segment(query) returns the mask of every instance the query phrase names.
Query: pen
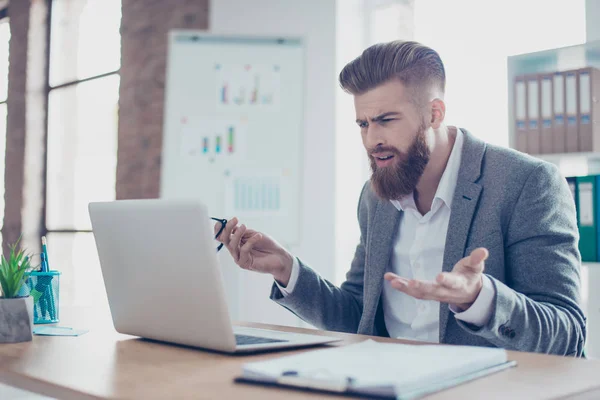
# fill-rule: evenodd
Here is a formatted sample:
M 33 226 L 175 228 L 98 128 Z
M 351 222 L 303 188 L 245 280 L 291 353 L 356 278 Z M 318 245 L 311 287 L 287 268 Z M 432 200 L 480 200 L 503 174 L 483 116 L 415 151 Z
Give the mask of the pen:
M 284 371 L 277 380 L 277 383 L 284 385 L 307 388 L 317 389 L 342 393 L 347 391 L 354 382 L 354 379 L 349 377 L 325 378 L 320 378 L 308 376 L 302 376 L 296 371 Z
M 42 256 L 43 254 L 42 261 L 42 271 L 44 272 L 48 272 L 49 270 L 48 254 L 47 249 L 47 244 L 46 237 L 42 235 L 41 241 L 42 239 Z

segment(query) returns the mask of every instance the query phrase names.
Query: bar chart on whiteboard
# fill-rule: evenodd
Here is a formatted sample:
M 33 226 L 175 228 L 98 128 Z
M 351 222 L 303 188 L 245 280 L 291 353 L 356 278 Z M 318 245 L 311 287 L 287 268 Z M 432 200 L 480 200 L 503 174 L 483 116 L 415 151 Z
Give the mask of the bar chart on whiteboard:
M 277 64 L 268 65 L 215 63 L 216 80 L 215 95 L 217 110 L 256 109 L 271 110 L 275 111 L 279 109 L 280 97 L 280 66 Z
M 230 160 L 243 160 L 247 149 L 247 137 L 246 122 L 245 118 L 217 119 L 210 117 L 198 117 L 183 115 L 180 120 L 180 156 L 187 158 L 205 158 L 208 162 L 213 162 L 218 159 L 224 157 Z

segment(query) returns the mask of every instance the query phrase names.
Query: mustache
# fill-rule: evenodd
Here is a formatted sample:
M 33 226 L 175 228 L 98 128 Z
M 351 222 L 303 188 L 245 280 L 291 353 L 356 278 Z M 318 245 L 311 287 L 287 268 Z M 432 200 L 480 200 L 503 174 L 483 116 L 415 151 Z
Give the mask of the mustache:
M 400 151 L 394 147 L 390 146 L 378 146 L 370 150 L 369 148 L 367 151 L 368 155 L 372 157 L 376 156 L 377 154 L 384 153 L 391 153 L 395 155 L 401 155 Z

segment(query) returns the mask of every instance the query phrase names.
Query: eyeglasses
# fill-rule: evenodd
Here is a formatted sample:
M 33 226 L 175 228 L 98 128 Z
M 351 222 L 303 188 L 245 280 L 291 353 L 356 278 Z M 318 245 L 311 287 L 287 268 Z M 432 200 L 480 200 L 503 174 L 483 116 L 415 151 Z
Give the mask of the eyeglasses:
M 220 229 L 219 229 L 215 236 L 215 239 L 217 239 L 220 235 L 226 226 L 227 222 L 228 222 L 227 219 L 223 219 L 211 217 L 211 219 L 220 223 Z M 217 248 L 217 252 L 219 252 L 223 246 L 223 242 L 222 244 L 221 242 Z

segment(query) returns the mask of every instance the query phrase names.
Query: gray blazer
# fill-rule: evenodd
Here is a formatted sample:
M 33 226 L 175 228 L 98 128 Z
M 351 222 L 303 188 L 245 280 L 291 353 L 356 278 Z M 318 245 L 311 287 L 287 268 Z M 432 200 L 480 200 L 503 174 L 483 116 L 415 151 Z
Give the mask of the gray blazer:
M 586 319 L 580 307 L 580 258 L 575 205 L 568 185 L 555 166 L 515 151 L 486 144 L 464 130 L 465 137 L 458 180 L 453 200 L 444 254 L 443 271 L 451 271 L 456 262 L 478 247 L 485 247 L 490 251 L 484 270 L 495 286 L 494 310 L 488 323 L 480 328 L 455 319 L 446 304 L 440 304 L 439 342 L 463 345 L 492 346 L 513 350 L 578 356 L 582 355 L 586 334 Z M 390 202 L 377 198 L 367 181 L 361 193 L 358 209 L 361 238 L 345 282 L 338 288 L 320 276 L 301 261 L 298 281 L 292 293 L 285 298 L 275 284 L 270 298 L 311 324 L 321 329 L 372 335 L 387 336 L 381 304 L 381 297 L 384 273 L 389 270 L 391 254 L 402 214 Z

